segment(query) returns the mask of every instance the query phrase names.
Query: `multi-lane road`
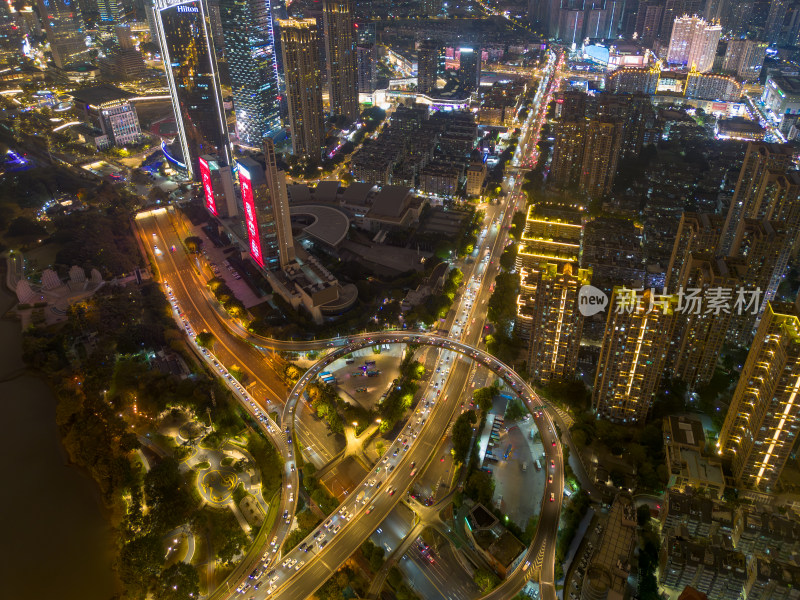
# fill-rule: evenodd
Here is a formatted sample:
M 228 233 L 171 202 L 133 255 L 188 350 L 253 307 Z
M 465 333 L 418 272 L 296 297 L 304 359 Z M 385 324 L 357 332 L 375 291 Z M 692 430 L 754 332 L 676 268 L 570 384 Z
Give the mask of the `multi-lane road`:
M 506 232 L 521 197 L 521 177 L 511 174 L 504 183 L 509 201 L 503 205 L 488 207 L 483 230 L 472 260 L 464 265 L 465 285 L 453 316 L 448 321 L 452 339 L 417 333 L 385 333 L 350 336 L 346 347 L 336 346 L 343 340 L 318 340 L 303 342 L 272 340 L 251 335 L 225 315 L 208 292 L 189 256 L 180 250 L 185 231 L 181 232 L 181 224 L 162 209 L 143 215 L 137 220 L 143 242 L 153 253 L 162 279 L 169 284 L 195 331 L 209 330 L 217 337 L 215 352 L 222 363 L 239 365 L 251 381 L 247 391 L 269 411 L 283 409 L 282 427 L 289 426 L 289 432 L 270 432 L 285 459 L 284 486 L 279 514 L 288 511 L 288 519 L 281 518 L 266 538 L 275 543 L 252 549 L 245 561 L 247 571 L 264 563 L 256 597 L 306 598 L 314 592 L 350 556 L 392 510 L 439 445 L 442 434 L 458 413 L 459 397 L 468 386 L 470 361 L 458 360 L 453 353 L 459 353 L 488 366 L 507 381 L 528 403 L 543 404 L 514 372 L 477 347 L 481 342 L 490 282 L 499 271 L 499 258 L 506 244 Z M 313 444 L 314 431 L 294 415 L 303 385 L 329 363 L 353 351 L 377 343 L 412 343 L 432 344 L 442 350 L 438 363 L 447 365 L 441 389 L 428 390 L 421 402 L 431 402 L 439 392 L 439 400 L 420 409 L 387 452 L 388 461 L 379 463 L 339 510 L 320 534 L 282 557 L 277 550 L 289 529 L 294 512 L 299 481 L 292 447 L 285 438 L 298 434 L 305 444 Z M 556 443 L 554 428 L 546 414 L 534 416 L 548 451 L 547 461 L 553 481 L 547 485 L 538 531 L 524 561 L 490 597 L 499 598 L 514 594 L 531 575 L 539 575 L 543 598 L 556 598 L 553 578 L 556 534 L 564 482 L 560 444 Z M 335 348 L 299 382 L 290 395 L 286 392 L 274 362 L 256 347 L 297 351 L 331 347 Z M 523 128 L 521 144 L 512 164 L 526 163 L 531 157 L 530 143 L 536 144 L 543 114 L 554 87 L 549 77 L 561 63 L 550 57 L 548 79 L 536 93 L 536 104 Z M 363 490 L 363 501 L 355 502 Z

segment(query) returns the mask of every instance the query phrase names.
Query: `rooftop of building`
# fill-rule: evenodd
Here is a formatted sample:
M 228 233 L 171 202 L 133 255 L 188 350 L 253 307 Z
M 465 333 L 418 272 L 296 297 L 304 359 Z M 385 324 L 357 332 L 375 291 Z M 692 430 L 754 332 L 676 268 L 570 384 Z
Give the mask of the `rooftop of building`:
M 384 185 L 375 198 L 372 207 L 370 211 L 370 215 L 379 215 L 393 217 L 397 217 L 401 216 L 408 206 L 412 196 L 410 188 L 405 186 L 393 185 Z
M 787 76 L 783 75 L 781 76 L 773 76 L 769 78 L 779 89 L 785 93 L 795 95 L 800 95 L 800 76 Z
M 367 205 L 367 200 L 375 185 L 371 183 L 364 183 L 354 182 L 356 183 L 351 183 L 343 193 L 342 198 L 343 203 L 347 205 L 358 205 L 363 206 Z
M 489 553 L 501 564 L 505 567 L 508 568 L 520 554 L 525 550 L 525 546 L 508 530 L 504 530 L 502 534 L 494 540 L 488 549 Z
M 303 215 L 308 215 L 314 219 L 311 223 L 303 227 L 303 231 L 312 237 L 331 247 L 336 247 L 346 238 L 349 228 L 350 222 L 347 216 L 339 210 L 330 206 L 307 204 L 297 206 L 293 204 L 290 208 L 290 213 L 293 218 Z
M 127 100 L 135 96 L 134 94 L 112 85 L 106 84 L 84 88 L 74 91 L 70 94 L 76 102 L 89 105 L 100 106 L 109 103 Z
M 705 437 L 702 422 L 698 419 L 686 416 L 670 416 L 665 421 L 665 442 L 694 447 L 702 449 L 705 443 Z
M 492 527 L 497 521 L 496 517 L 485 507 L 481 504 L 476 504 L 469 513 L 467 517 L 470 525 L 473 529 L 483 529 Z

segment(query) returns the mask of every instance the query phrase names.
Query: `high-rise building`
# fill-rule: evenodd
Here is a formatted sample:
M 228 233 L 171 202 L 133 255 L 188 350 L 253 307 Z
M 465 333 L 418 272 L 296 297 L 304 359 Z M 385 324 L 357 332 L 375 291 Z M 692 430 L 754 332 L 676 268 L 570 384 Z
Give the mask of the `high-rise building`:
M 288 264 L 294 257 L 294 252 L 287 197 L 285 190 L 285 178 L 269 179 L 278 173 L 273 164 L 272 169 L 268 164 L 266 171 L 262 164 L 250 158 L 237 160 L 245 225 L 247 230 L 249 253 L 253 261 L 265 270 L 275 270 Z M 274 150 L 271 139 L 267 138 L 265 142 L 268 152 L 271 148 L 272 159 L 268 155 L 266 159 L 274 161 Z M 283 192 L 269 184 L 283 182 Z M 272 174 L 268 177 L 270 170 Z
M 771 44 L 781 42 L 781 36 L 788 7 L 789 2 L 786 0 L 771 0 L 768 14 L 764 30 L 764 38 L 767 43 Z
M 664 8 L 663 5 L 655 0 L 640 0 L 636 14 L 635 32 L 642 43 L 649 46 L 658 37 Z
M 377 49 L 375 43 L 366 43 L 357 45 L 358 87 L 358 93 L 372 94 L 377 88 Z
M 172 0 L 156 0 L 154 9 L 159 43 L 164 63 L 177 126 L 177 155 L 170 153 L 168 157 L 186 169 L 189 174 L 197 178 L 198 158 L 204 154 L 216 155 L 223 166 L 232 166 L 231 148 L 221 93 L 217 61 L 208 24 L 206 0 L 186 0 L 176 3 Z
M 737 385 L 717 443 L 718 452 L 732 459 L 732 472 L 739 484 L 752 489 L 769 492 L 774 490 L 796 440 L 800 415 L 800 308 L 795 304 L 769 303 L 759 326 Z
M 293 154 L 306 157 L 315 162 L 320 160 L 325 134 L 322 94 L 322 89 L 316 21 L 312 19 L 290 19 L 279 21 L 285 78 L 286 91 L 288 102 Z
M 553 214 L 537 211 L 532 205 L 528 210 L 526 217 L 525 228 L 521 236 L 517 255 L 516 266 L 519 270 L 526 269 L 530 271 L 536 268 L 543 263 L 563 264 L 568 263 L 578 263 L 580 259 L 583 234 L 583 227 L 579 214 L 565 213 L 560 212 Z
M 724 224 L 724 219 L 720 216 L 712 214 L 688 212 L 684 212 L 681 217 L 666 275 L 666 288 L 670 294 L 675 294 L 688 276 L 686 272 L 690 265 L 690 255 L 705 253 L 714 256 L 718 255 L 717 250 Z
M 82 116 L 84 121 L 103 132 L 114 146 L 120 147 L 140 141 L 142 134 L 136 110 L 130 102 L 134 94 L 110 85 L 102 85 L 94 87 L 80 89 L 72 93 L 76 108 Z
M 87 51 L 85 40 L 83 34 L 83 19 L 79 3 L 73 0 L 38 0 L 38 9 L 40 18 L 44 23 L 44 27 L 55 65 L 60 68 L 74 61 L 75 57 Z
M 754 40 L 730 40 L 728 43 L 722 69 L 724 71 L 735 74 L 739 77 L 747 81 L 757 81 L 761 72 L 768 45 L 768 43 Z
M 587 125 L 585 118 L 581 116 L 580 120 L 566 120 L 558 122 L 555 127 L 555 139 L 548 183 L 554 187 L 563 189 L 578 185 L 582 171 Z
M 730 253 L 738 227 L 745 218 L 759 219 L 769 215 L 768 203 L 763 201 L 763 191 L 771 171 L 780 173 L 784 173 L 792 162 L 792 152 L 790 147 L 786 145 L 760 142 L 752 142 L 748 144 L 743 164 L 740 171 L 733 198 L 730 205 L 724 227 L 719 250 L 719 254 L 725 255 Z
M 635 423 L 644 421 L 652 404 L 664 370 L 666 356 L 669 349 L 676 298 L 669 295 L 661 296 L 646 290 L 643 296 L 635 297 L 635 290 L 617 287 L 614 291 L 610 305 L 594 383 L 593 406 L 599 416 L 618 423 Z
M 202 185 L 206 210 L 215 217 L 222 218 L 238 217 L 238 213 L 231 167 L 220 163 L 216 156 L 204 155 L 198 158 L 199 172 L 199 178 Z
M 96 0 L 100 21 L 100 27 L 112 28 L 125 22 L 125 8 L 123 4 L 120 0 Z
M 700 17 L 686 15 L 675 19 L 671 34 L 667 56 L 667 64 L 677 65 L 703 72 L 708 71 L 712 68 L 722 30 L 721 26 L 708 23 Z
M 685 15 L 702 15 L 704 11 L 704 0 L 665 0 L 661 25 L 657 35 L 662 44 L 666 44 L 670 39 L 676 18 Z
M 263 148 L 266 161 L 266 180 L 271 201 L 271 207 L 276 233 L 275 237 L 280 267 L 284 267 L 295 259 L 295 251 L 292 233 L 285 172 L 278 169 L 273 139 L 265 139 Z
M 622 141 L 622 123 L 615 119 L 604 120 L 596 119 L 589 122 L 587 126 L 581 171 L 579 182 L 579 188 L 587 197 L 592 199 L 599 198 L 610 192 L 620 154 Z
M 515 329 L 525 329 L 529 340 L 528 355 L 528 370 L 533 378 L 544 383 L 569 379 L 575 376 L 583 322 L 583 318 L 578 305 L 578 293 L 581 287 L 591 282 L 591 269 L 579 269 L 575 263 L 565 262 L 560 264 L 544 262 L 530 270 L 523 268 L 520 273 L 521 283 Z
M 746 267 L 740 259 L 728 258 L 715 258 L 712 254 L 692 253 L 678 289 L 682 306 L 675 316 L 673 358 L 670 362 L 673 373 L 686 383 L 690 392 L 696 390 L 709 382 L 714 374 L 732 316 L 731 308 L 724 306 L 726 299 L 733 303 L 746 275 Z M 712 297 L 720 301 L 717 305 Z
M 479 47 L 475 48 L 469 47 L 461 47 L 459 50 L 459 77 L 465 88 L 472 91 L 477 90 L 480 84 L 481 72 L 481 51 Z
M 345 116 L 352 121 L 358 118 L 359 113 L 355 32 L 353 17 L 354 0 L 323 0 L 323 17 L 330 103 L 331 113 Z
M 418 66 L 417 70 L 418 76 L 417 91 L 424 94 L 429 93 L 435 89 L 440 70 L 440 66 L 442 51 L 442 47 L 437 41 L 428 39 L 420 42 L 418 50 Z
M 281 129 L 279 103 L 278 79 L 270 0 L 263 1 L 249 0 L 219 0 L 220 18 L 223 33 L 225 54 L 229 67 L 236 122 L 236 133 L 239 140 L 247 145 L 259 148 L 264 137 L 276 135 Z
M 429 17 L 437 17 L 442 16 L 443 12 L 444 4 L 443 0 L 422 0 L 422 15 Z

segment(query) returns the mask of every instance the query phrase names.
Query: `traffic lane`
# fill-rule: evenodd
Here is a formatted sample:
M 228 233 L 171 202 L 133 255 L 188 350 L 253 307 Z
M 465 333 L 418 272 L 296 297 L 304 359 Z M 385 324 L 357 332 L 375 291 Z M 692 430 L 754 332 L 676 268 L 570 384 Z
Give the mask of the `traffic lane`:
M 425 573 L 421 564 L 413 560 L 411 556 L 412 549 L 401 558 L 398 564 L 399 569 L 404 573 L 406 579 L 411 587 L 417 595 L 426 600 L 447 600 L 446 588 L 440 589 Z
M 433 588 L 440 591 L 448 598 L 454 600 L 470 600 L 481 593 L 452 553 L 450 544 L 445 540 L 441 547 L 441 551 L 430 547 L 426 549 L 420 546 L 419 540 L 403 555 L 406 560 L 414 563 L 418 569 L 421 576 L 428 580 Z
M 370 538 L 376 546 L 383 548 L 387 555 L 396 549 L 409 533 L 413 527 L 413 521 L 414 513 L 403 504 L 399 502 L 395 507 L 373 533 Z
M 417 438 L 406 453 L 406 457 L 388 477 L 383 485 L 389 487 L 399 487 L 393 496 L 384 492 L 376 493 L 377 499 L 373 496 L 375 509 L 368 514 L 362 509 L 350 522 L 342 524 L 342 529 L 328 544 L 309 561 L 308 565 L 315 568 L 317 563 L 322 562 L 336 569 L 349 557 L 367 536 L 386 516 L 391 508 L 397 503 L 411 484 L 411 479 L 403 469 L 408 467 L 412 461 L 421 464 L 434 448 L 441 432 L 451 420 L 456 402 L 452 401 L 447 409 L 443 409 L 445 402 L 437 402 L 434 406 L 434 411 L 420 431 Z M 304 577 L 289 579 L 281 582 L 282 587 L 277 590 L 274 597 L 289 598 L 309 596 L 325 582 L 305 576 L 309 569 L 302 570 Z M 452 370 L 448 386 L 453 385 L 456 390 L 463 386 L 468 372 L 467 368 L 457 367 Z M 289 587 L 288 582 L 294 582 Z
M 228 352 L 229 365 L 240 364 L 250 379 L 260 385 L 264 392 L 278 401 L 286 396 L 286 389 L 272 365 L 263 359 L 262 355 L 250 345 L 228 331 L 224 324 L 220 323 L 218 313 L 197 296 L 205 296 L 202 290 L 198 293 L 192 293 L 191 288 L 197 287 L 197 283 L 187 256 L 182 250 L 180 239 L 172 240 L 168 234 L 173 231 L 166 212 L 138 219 L 145 234 L 145 243 L 164 240 L 164 248 L 161 255 L 155 258 L 163 279 L 169 282 L 183 310 L 195 320 L 194 331 L 208 330 L 216 336 L 215 355 L 221 346 Z M 256 401 L 263 406 L 263 396 L 258 392 L 254 395 Z M 173 244 L 176 248 L 175 253 L 169 250 Z M 268 383 L 263 377 L 270 376 Z M 202 328 L 196 325 L 202 322 Z

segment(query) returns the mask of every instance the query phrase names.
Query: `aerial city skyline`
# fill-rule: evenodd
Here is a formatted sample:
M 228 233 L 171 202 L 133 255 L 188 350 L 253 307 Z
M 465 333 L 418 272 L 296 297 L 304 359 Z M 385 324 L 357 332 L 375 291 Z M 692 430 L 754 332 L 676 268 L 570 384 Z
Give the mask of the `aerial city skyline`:
M 800 180 L 800 2 L 785 0 L 410 0 L 11 0 L 0 4 L 0 231 L 6 307 L 0 417 L 8 426 L 4 437 L 9 595 L 14 598 L 218 600 L 308 599 L 777 600 L 795 597 L 800 578 Z

